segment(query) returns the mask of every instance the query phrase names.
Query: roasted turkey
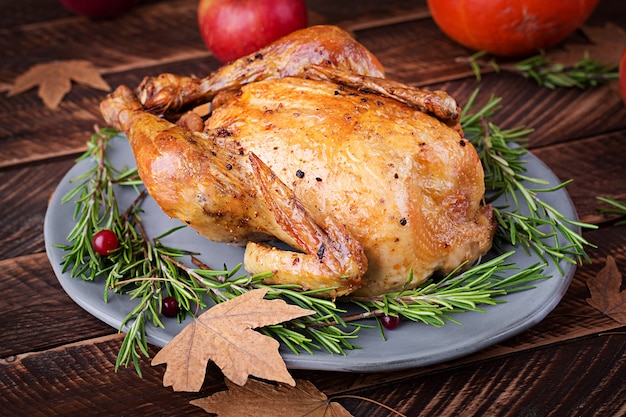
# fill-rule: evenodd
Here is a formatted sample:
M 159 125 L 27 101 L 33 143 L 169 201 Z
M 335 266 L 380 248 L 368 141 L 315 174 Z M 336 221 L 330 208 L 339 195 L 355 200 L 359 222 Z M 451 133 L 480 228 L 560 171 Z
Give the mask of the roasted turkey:
M 220 69 L 202 80 L 168 74 L 144 80 L 135 92 L 122 85 L 100 104 L 105 121 L 127 133 L 144 185 L 166 214 L 180 219 L 211 240 L 246 245 L 244 266 L 250 273 L 273 272 L 267 283 L 294 283 L 308 289 L 328 289 L 324 294 L 331 297 L 353 294 L 367 296 L 415 287 L 437 272 L 446 274 L 463 264 L 476 261 L 490 249 L 494 230 L 491 208 L 482 204 L 485 189 L 482 166 L 473 145 L 462 137 L 457 103 L 443 91 L 432 92 L 385 79 L 379 63 L 370 52 L 339 28 L 322 26 L 305 29 Z M 192 111 L 180 117 L 182 110 L 212 99 L 213 109 L 206 121 Z M 301 51 L 295 56 L 284 55 L 293 50 Z

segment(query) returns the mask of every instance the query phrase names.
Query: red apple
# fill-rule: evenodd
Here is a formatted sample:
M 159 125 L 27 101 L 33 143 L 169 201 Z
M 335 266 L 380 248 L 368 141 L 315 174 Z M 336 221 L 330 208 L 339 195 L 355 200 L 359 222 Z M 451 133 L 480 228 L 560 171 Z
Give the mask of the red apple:
M 198 23 L 203 40 L 211 52 L 222 62 L 228 62 L 251 53 L 296 30 L 306 27 L 307 23 L 307 13 L 305 0 L 200 0 L 198 7 Z
M 111 18 L 122 14 L 134 6 L 140 0 L 59 0 L 62 5 L 74 14 L 80 15 L 95 19 L 100 18 Z
M 622 52 L 622 58 L 619 64 L 619 87 L 622 93 L 622 100 L 624 100 L 624 104 L 626 104 L 626 48 L 625 46 Z

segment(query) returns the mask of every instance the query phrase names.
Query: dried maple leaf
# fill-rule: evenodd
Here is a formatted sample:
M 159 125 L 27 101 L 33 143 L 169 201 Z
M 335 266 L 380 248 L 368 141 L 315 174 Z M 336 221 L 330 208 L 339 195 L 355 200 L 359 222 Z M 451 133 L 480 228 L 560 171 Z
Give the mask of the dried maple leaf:
M 10 97 L 28 90 L 39 84 L 38 95 L 49 109 L 56 109 L 65 95 L 71 90 L 71 82 L 74 81 L 102 91 L 110 91 L 110 87 L 100 75 L 98 71 L 91 62 L 82 60 L 69 60 L 65 61 L 56 61 L 40 64 L 36 64 L 23 74 L 16 78 L 12 87 L 7 94 Z
M 199 407 L 210 413 L 214 413 L 221 417 L 274 417 L 278 416 L 285 417 L 349 417 L 353 416 L 338 403 L 332 402 L 310 382 L 305 380 L 298 380 L 294 387 L 282 385 L 273 385 L 251 379 L 243 386 L 238 386 L 226 380 L 228 390 L 216 393 L 208 397 L 191 401 L 190 403 Z
M 626 324 L 626 291 L 620 291 L 622 280 L 622 276 L 617 267 L 615 260 L 612 256 L 608 256 L 605 267 L 594 277 L 586 281 L 591 295 L 586 301 L 590 305 L 609 317 L 622 324 Z
M 153 358 L 152 365 L 168 364 L 163 381 L 164 386 L 172 386 L 175 391 L 199 391 L 204 381 L 208 361 L 213 360 L 227 378 L 239 385 L 244 385 L 249 374 L 265 379 L 294 385 L 295 383 L 278 351 L 279 342 L 252 329 L 281 322 L 312 314 L 315 312 L 288 304 L 281 300 L 264 300 L 267 289 L 256 289 L 211 308 L 187 326 L 160 351 Z

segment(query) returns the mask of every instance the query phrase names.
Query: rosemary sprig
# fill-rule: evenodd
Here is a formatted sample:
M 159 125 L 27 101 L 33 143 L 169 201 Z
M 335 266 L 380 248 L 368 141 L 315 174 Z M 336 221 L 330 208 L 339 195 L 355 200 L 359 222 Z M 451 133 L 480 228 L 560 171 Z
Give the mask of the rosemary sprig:
M 597 200 L 601 201 L 610 205 L 610 207 L 608 208 L 601 207 L 597 209 L 602 213 L 611 214 L 615 214 L 622 218 L 614 223 L 615 226 L 619 226 L 626 225 L 626 203 L 607 197 L 597 196 Z
M 367 312 L 375 311 L 377 315 L 385 315 L 400 316 L 413 321 L 417 321 L 438 327 L 450 322 L 461 323 L 449 314 L 469 311 L 484 312 L 483 305 L 494 305 L 504 301 L 499 297 L 513 292 L 532 288 L 528 284 L 535 281 L 547 278 L 543 273 L 546 264 L 537 263 L 514 273 L 515 265 L 507 260 L 515 251 L 509 251 L 490 260 L 479 264 L 463 272 L 458 269 L 439 281 L 431 279 L 415 289 L 366 298 L 352 298 L 350 301 L 359 305 Z
M 72 267 L 71 275 L 80 277 L 86 280 L 93 280 L 106 266 L 106 259 L 97 256 L 92 244 L 94 234 L 101 229 L 109 229 L 117 232 L 121 232 L 121 220 L 117 203 L 113 190 L 113 184 L 136 186 L 141 184 L 135 169 L 117 170 L 107 158 L 106 151 L 109 141 L 119 133 L 115 130 L 108 128 L 96 130 L 87 143 L 87 151 L 76 160 L 80 161 L 90 159 L 96 161 L 93 167 L 71 182 L 79 183 L 62 198 L 62 203 L 75 202 L 74 218 L 76 223 L 67 238 L 68 245 L 56 245 L 67 251 L 63 258 L 64 262 L 63 272 Z
M 585 250 L 587 246 L 594 247 L 579 232 L 580 228 L 595 229 L 597 226 L 567 218 L 554 206 L 539 198 L 539 194 L 557 191 L 568 185 L 570 181 L 551 186 L 544 180 L 527 175 L 523 157 L 529 152 L 523 145 L 532 130 L 520 127 L 506 130 L 500 128 L 489 120 L 499 108 L 500 99 L 491 97 L 485 106 L 476 112 L 471 114 L 473 104 L 478 92 L 474 91 L 462 113 L 461 123 L 467 136 L 477 148 L 485 173 L 485 183 L 489 193 L 487 202 L 498 203 L 498 197 L 504 197 L 505 205 L 495 206 L 494 211 L 498 224 L 495 243 L 516 245 L 529 252 L 533 252 L 545 261 L 550 260 L 560 268 L 559 263 L 562 260 L 573 263 L 589 260 Z
M 278 298 L 314 311 L 314 315 L 260 329 L 263 333 L 280 341 L 296 353 L 324 350 L 338 355 L 359 347 L 354 342 L 361 328 L 374 326 L 362 319 L 387 315 L 398 315 L 410 320 L 437 326 L 458 321 L 451 314 L 469 311 L 484 311 L 483 307 L 503 302 L 502 295 L 530 288 L 532 281 L 544 279 L 543 270 L 548 260 L 558 263 L 562 258 L 576 262 L 585 256 L 584 246 L 588 244 L 573 228 L 590 226 L 563 217 L 558 211 L 538 198 L 538 193 L 556 190 L 566 184 L 550 188 L 528 188 L 527 183 L 545 186 L 543 181 L 525 176 L 523 157 L 527 151 L 521 146 L 530 130 L 520 129 L 502 130 L 488 120 L 499 107 L 499 99 L 492 99 L 479 111 L 469 114 L 476 92 L 466 106 L 462 121 L 465 131 L 479 150 L 486 173 L 486 183 L 494 198 L 504 196 L 510 205 L 494 209 L 499 223 L 498 236 L 501 243 L 518 245 L 541 255 L 542 262 L 514 273 L 508 252 L 463 271 L 459 270 L 438 281 L 430 280 L 417 288 L 370 298 L 349 298 L 339 303 L 318 297 L 317 291 L 303 291 L 299 286 L 263 285 L 264 275 L 240 274 L 241 265 L 217 270 L 206 267 L 188 251 L 165 246 L 160 242 L 166 235 L 176 232 L 175 228 L 156 238 L 148 237 L 142 222 L 140 205 L 146 195 L 134 169 L 117 170 L 105 155 L 108 143 L 118 132 L 100 128 L 88 143 L 88 150 L 79 160 L 92 159 L 95 166 L 74 181 L 78 183 L 63 199 L 63 203 L 74 202 L 76 223 L 69 235 L 67 244 L 58 245 L 66 251 L 63 270 L 88 281 L 102 276 L 106 282 L 104 300 L 113 292 L 126 295 L 138 302 L 119 328 L 126 333 L 118 355 L 116 367 L 133 363 L 140 376 L 139 359 L 147 354 L 146 325 L 164 327 L 161 317 L 162 300 L 166 295 L 175 297 L 181 308 L 178 321 L 189 315 L 197 315 L 202 308 L 231 299 L 255 288 L 268 288 L 267 298 Z M 122 244 L 111 256 L 101 257 L 94 252 L 91 241 L 95 232 L 104 228 L 114 229 Z M 137 190 L 137 199 L 122 213 L 117 205 L 116 190 L 130 186 Z M 566 245 L 555 239 L 558 234 L 563 234 Z M 189 267 L 183 260 L 188 258 L 195 267 Z M 530 214 L 523 214 L 522 201 Z
M 589 58 L 588 54 L 572 65 L 565 65 L 561 63 L 553 63 L 549 56 L 543 53 L 532 56 L 516 63 L 500 64 L 492 57 L 487 59 L 487 51 L 480 51 L 469 57 L 469 63 L 477 79 L 480 80 L 483 69 L 490 68 L 498 72 L 505 71 L 515 73 L 534 81 L 540 86 L 551 89 L 576 87 L 582 89 L 599 86 L 619 77 L 616 65 L 607 65 L 599 61 Z

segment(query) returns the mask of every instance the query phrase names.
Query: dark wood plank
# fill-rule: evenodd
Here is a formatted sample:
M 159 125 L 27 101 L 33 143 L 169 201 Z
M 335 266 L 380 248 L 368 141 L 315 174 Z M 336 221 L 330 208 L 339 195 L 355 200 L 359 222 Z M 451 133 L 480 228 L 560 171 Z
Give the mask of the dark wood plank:
M 43 232 L 43 225 L 49 199 L 52 193 L 62 178 L 74 163 L 74 158 L 64 160 L 54 161 L 43 164 L 0 170 L 0 195 L 2 195 L 2 203 L 0 207 L 0 218 L 4 219 L 0 236 L 0 259 L 19 256 L 44 251 Z
M 397 384 L 381 385 L 368 389 L 349 391 L 349 393 L 377 401 L 412 417 L 441 415 L 484 416 L 614 416 L 623 415 L 626 410 L 624 399 L 626 392 L 623 376 L 626 371 L 626 346 L 623 335 L 618 334 L 580 340 L 545 349 L 539 349 L 489 361 L 448 369 L 443 372 L 430 374 L 408 379 Z M 389 411 L 377 407 L 366 401 L 355 399 L 337 399 L 356 416 L 390 416 Z M 581 373 L 581 367 L 572 369 L 571 363 L 585 364 Z
M 532 148 L 548 146 L 559 143 L 571 143 L 573 140 L 612 133 L 626 128 L 626 108 L 615 90 L 607 85 L 587 90 L 573 89 L 561 89 L 551 90 L 537 86 L 534 82 L 512 74 L 489 74 L 484 76 L 480 82 L 450 82 L 443 85 L 458 101 L 461 105 L 465 104 L 470 95 L 478 88 L 479 94 L 476 104 L 476 108 L 484 104 L 492 95 L 501 98 L 501 109 L 495 114 L 493 121 L 504 129 L 522 126 L 533 130 L 528 145 Z
M 13 79 L 35 64 L 57 60 L 74 59 L 88 60 L 98 68 L 105 70 L 118 67 L 139 66 L 147 66 L 161 60 L 170 60 L 190 54 L 209 56 L 209 52 L 204 45 L 198 29 L 196 14 L 197 3 L 189 0 L 181 0 L 151 4 L 142 4 L 125 14 L 114 19 L 91 20 L 78 16 L 64 19 L 52 20 L 10 28 L 1 32 L 0 49 L 6 51 L 0 71 L 0 83 L 11 83 Z M 14 45 L 14 39 L 21 39 L 21 49 Z M 129 42 L 129 39 L 141 39 L 141 42 Z
M 116 355 L 121 342 L 118 335 L 38 353 L 31 353 L 0 361 L 0 404 L 4 415 L 53 416 L 71 415 L 92 416 L 113 415 L 136 416 L 169 416 L 173 415 L 190 416 L 207 415 L 201 410 L 189 404 L 190 399 L 199 397 L 198 393 L 191 394 L 174 392 L 162 386 L 162 368 L 151 368 L 144 360 L 143 378 L 138 377 L 134 369 L 122 367 L 116 374 L 115 369 Z
M 55 277 L 47 257 L 44 253 L 14 258 L 0 261 L 0 291 L 3 295 L 2 306 L 3 312 L 0 316 L 0 327 L 3 331 L 2 343 L 0 345 L 0 358 L 5 358 L 24 352 L 42 350 L 76 341 L 84 338 L 95 337 L 116 333 L 116 330 L 101 322 L 83 310 L 66 295 Z
M 626 139 L 626 130 L 616 132 L 577 141 L 566 141 L 552 147 L 533 149 L 533 153 L 551 168 L 558 177 L 564 181 L 572 179 L 573 183 L 567 187 L 581 220 L 590 223 L 600 223 L 611 218 L 600 213 L 598 207 L 608 207 L 595 198 L 599 196 L 611 197 L 622 201 L 626 200 L 626 147 L 622 145 Z
M 607 335 L 575 340 L 545 349 L 540 348 L 496 358 L 424 373 L 410 377 L 397 373 L 387 375 L 395 384 L 383 383 L 382 375 L 295 372 L 294 377 L 308 379 L 330 396 L 356 395 L 380 402 L 411 416 L 456 415 L 462 411 L 474 415 L 518 415 L 535 410 L 533 415 L 550 416 L 573 415 L 618 415 L 624 406 L 623 396 L 626 388 L 622 380 L 626 365 L 624 334 Z M 133 369 L 122 368 L 114 373 L 115 356 L 121 339 L 117 336 L 93 340 L 39 353 L 26 354 L 0 362 L 0 403 L 6 415 L 50 416 L 61 415 L 119 415 L 132 416 L 155 415 L 202 415 L 189 401 L 223 389 L 220 373 L 210 367 L 205 387 L 198 393 L 177 393 L 161 386 L 163 367 L 151 367 L 143 360 L 143 378 L 139 378 Z M 390 413 L 362 400 L 338 399 L 354 416 L 386 416 Z M 571 362 L 587 363 L 586 371 L 570 370 Z
M 76 16 L 62 5 L 59 0 L 23 0 L 18 2 L 9 0 L 0 0 L 0 6 L 4 12 L 0 16 L 0 29 L 11 29 L 19 26 L 28 25 L 36 25 L 43 22 L 67 19 L 73 19 L 90 20 L 85 17 Z M 159 2 L 165 0 L 140 0 L 141 6 L 151 3 Z
M 590 17 L 585 23 L 585 25 L 594 26 L 604 26 L 608 22 L 613 22 L 626 29 L 626 11 L 626 3 L 620 0 L 604 0 L 598 4 L 598 5 Z
M 0 16 L 0 29 L 10 30 L 12 27 L 36 23 L 45 21 L 58 19 L 71 16 L 70 12 L 64 9 L 58 0 L 25 0 L 18 2 L 7 0 L 0 0 L 0 5 L 2 8 L 3 12 Z

